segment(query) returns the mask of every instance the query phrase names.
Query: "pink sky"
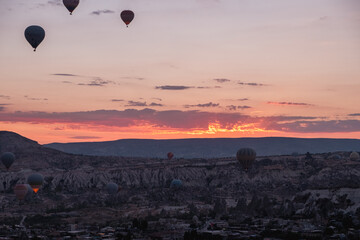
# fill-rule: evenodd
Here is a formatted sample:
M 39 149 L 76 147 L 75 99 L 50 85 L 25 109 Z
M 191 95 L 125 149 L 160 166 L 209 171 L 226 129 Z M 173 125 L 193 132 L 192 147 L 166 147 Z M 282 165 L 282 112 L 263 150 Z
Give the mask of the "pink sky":
M 360 2 L 356 0 L 192 0 L 116 1 L 80 0 L 80 4 L 71 17 L 60 0 L 14 0 L 1 2 L 0 17 L 0 130 L 14 131 L 41 143 L 85 141 L 100 141 L 128 138 L 250 137 L 274 136 L 308 137 L 360 138 Z M 24 29 L 30 25 L 40 25 L 46 30 L 46 37 L 35 54 L 24 38 Z M 120 11 L 131 8 L 135 13 L 135 18 L 128 28 L 120 21 Z

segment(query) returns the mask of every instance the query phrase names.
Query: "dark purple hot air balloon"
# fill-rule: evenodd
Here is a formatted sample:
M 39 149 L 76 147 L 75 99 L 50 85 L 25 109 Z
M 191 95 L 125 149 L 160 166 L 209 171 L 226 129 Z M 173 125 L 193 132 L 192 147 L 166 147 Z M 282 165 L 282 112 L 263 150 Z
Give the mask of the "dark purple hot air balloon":
M 122 11 L 120 15 L 122 20 L 123 20 L 127 27 L 128 27 L 128 26 L 134 18 L 135 15 L 133 11 L 129 10 L 126 10 Z

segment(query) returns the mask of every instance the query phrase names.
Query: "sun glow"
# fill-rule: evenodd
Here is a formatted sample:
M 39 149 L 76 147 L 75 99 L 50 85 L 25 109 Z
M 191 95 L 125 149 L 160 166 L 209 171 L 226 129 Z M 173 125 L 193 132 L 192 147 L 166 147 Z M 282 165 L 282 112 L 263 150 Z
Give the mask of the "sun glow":
M 188 134 L 197 135 L 207 134 L 228 133 L 234 133 L 238 132 L 239 133 L 243 133 L 254 134 L 260 132 L 276 132 L 274 131 L 268 130 L 254 126 L 256 125 L 251 123 L 249 124 L 236 124 L 232 126 L 230 126 L 222 127 L 220 123 L 219 122 L 215 122 L 213 123 L 209 123 L 208 128 L 207 130 L 198 130 L 187 132 Z
M 218 122 L 213 122 L 208 124 L 208 129 L 199 129 L 183 130 L 183 131 L 167 129 L 167 130 L 162 129 L 155 132 L 155 134 L 161 134 L 176 135 L 180 134 L 189 135 L 215 135 L 223 133 L 241 133 L 245 135 L 251 134 L 252 135 L 258 133 L 274 133 L 278 131 L 272 130 L 267 130 L 263 128 L 258 127 L 254 124 L 253 123 L 245 124 L 241 124 L 239 123 L 231 125 L 223 126 Z

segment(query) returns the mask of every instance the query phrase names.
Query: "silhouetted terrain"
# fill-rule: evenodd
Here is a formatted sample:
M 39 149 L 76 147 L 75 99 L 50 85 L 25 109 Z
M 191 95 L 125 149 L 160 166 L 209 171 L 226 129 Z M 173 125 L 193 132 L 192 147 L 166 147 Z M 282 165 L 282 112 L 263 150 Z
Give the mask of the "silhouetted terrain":
M 173 239 L 174 234 L 180 239 L 187 234 L 198 234 L 202 236 L 221 234 L 225 236 L 242 236 L 245 240 L 250 236 L 258 236 L 251 239 L 262 239 L 267 236 L 288 236 L 285 234 L 298 234 L 287 239 L 307 239 L 306 234 L 319 234 L 327 237 L 311 239 L 327 239 L 335 234 L 343 234 L 347 236 L 358 233 L 353 229 L 360 229 L 360 161 L 349 160 L 350 151 L 345 151 L 317 154 L 307 158 L 303 155 L 293 155 L 258 157 L 249 171 L 245 172 L 234 157 L 201 159 L 179 159 L 90 156 L 69 154 L 44 147 L 33 141 L 11 132 L 0 132 L 0 152 L 12 151 L 16 156 L 16 161 L 8 172 L 2 165 L 0 175 L 0 222 L 9 225 L 18 224 L 22 216 L 28 216 L 27 227 L 42 229 L 43 234 L 65 229 L 68 224 L 77 223 L 90 234 L 93 225 L 97 229 L 108 226 L 119 227 L 116 234 L 129 233 L 137 235 L 139 239 L 147 239 L 150 235 L 164 231 L 159 235 Z M 28 176 L 35 172 L 41 173 L 44 177 L 44 183 L 38 193 L 30 199 L 20 202 L 16 198 L 13 190 L 16 183 L 25 183 Z M 121 186 L 121 191 L 114 195 L 106 194 L 105 187 L 108 182 L 114 182 Z M 174 189 L 170 187 L 170 182 L 174 179 L 181 179 L 182 187 Z M 209 230 L 210 220 L 222 226 L 219 231 Z M 136 223 L 135 219 L 142 219 L 145 231 Z M 5 228 L 5 235 L 13 230 Z M 211 239 L 207 237 L 198 239 Z
M 317 138 L 313 139 L 295 138 L 271 137 L 265 138 L 228 138 L 206 139 L 189 139 L 167 140 L 153 140 L 131 139 L 103 142 L 62 143 L 57 143 L 47 144 L 43 146 L 69 153 L 89 155 L 106 156 L 146 157 L 157 157 L 164 158 L 168 152 L 173 152 L 177 158 L 213 158 L 234 156 L 239 148 L 244 147 L 249 147 L 254 148 L 257 152 L 258 156 L 283 155 L 290 154 L 294 152 L 301 153 L 311 152 L 314 153 L 322 153 L 340 151 L 360 151 L 360 140 L 354 139 L 335 139 Z

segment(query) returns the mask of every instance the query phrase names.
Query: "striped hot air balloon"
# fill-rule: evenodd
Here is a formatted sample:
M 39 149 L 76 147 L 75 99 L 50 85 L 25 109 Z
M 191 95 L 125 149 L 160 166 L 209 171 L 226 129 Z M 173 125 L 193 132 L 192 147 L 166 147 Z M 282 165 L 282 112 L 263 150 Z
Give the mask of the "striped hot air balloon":
M 28 189 L 26 185 L 27 184 L 16 184 L 14 188 L 14 192 L 18 200 L 23 200 L 27 194 L 28 193 Z
M 256 157 L 256 151 L 251 148 L 242 148 L 238 150 L 236 156 L 237 159 L 240 163 L 246 172 L 250 168 L 254 161 Z
M 174 156 L 175 155 L 171 152 L 170 152 L 168 153 L 167 154 L 168 160 L 171 160 Z

